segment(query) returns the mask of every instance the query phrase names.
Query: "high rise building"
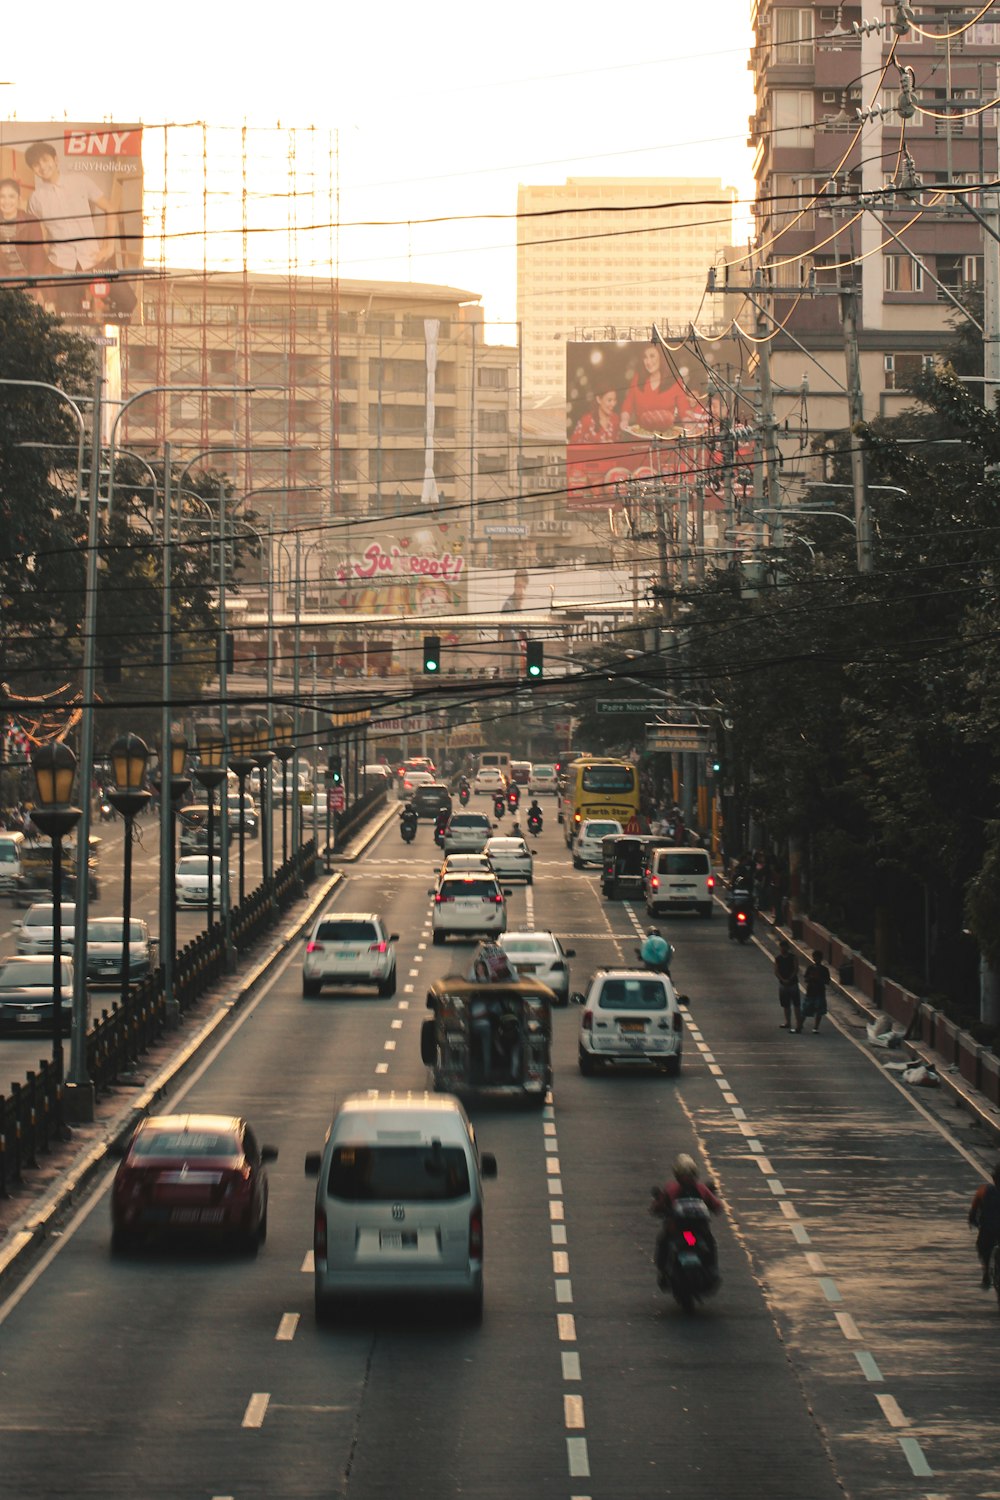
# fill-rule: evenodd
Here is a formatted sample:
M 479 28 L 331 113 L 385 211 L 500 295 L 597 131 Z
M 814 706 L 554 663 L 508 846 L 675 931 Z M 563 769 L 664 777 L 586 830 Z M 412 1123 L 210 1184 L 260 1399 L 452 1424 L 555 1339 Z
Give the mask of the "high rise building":
M 664 333 L 683 332 L 695 318 L 702 328 L 711 328 L 724 310 L 706 291 L 707 271 L 732 242 L 734 190 L 715 178 L 580 178 L 553 185 L 521 185 L 518 195 L 517 297 L 526 403 L 533 405 L 565 394 L 566 344 L 583 339 L 645 340 L 654 321 Z
M 891 415 L 914 403 L 905 383 L 938 357 L 951 337 L 954 301 L 984 281 L 983 183 L 996 179 L 999 24 L 995 19 L 972 21 L 977 7 L 953 3 L 881 6 L 876 29 L 861 30 L 867 15 L 858 4 L 809 3 L 792 6 L 757 0 L 753 8 L 756 111 L 749 125 L 755 156 L 757 238 L 753 259 L 730 266 L 729 283 L 735 290 L 760 268 L 779 330 L 772 342 L 772 369 L 779 423 L 798 402 L 804 373 L 809 383 L 810 429 L 847 427 L 845 340 L 841 294 L 853 293 L 864 416 Z M 736 290 L 727 298 L 732 314 L 740 311 Z

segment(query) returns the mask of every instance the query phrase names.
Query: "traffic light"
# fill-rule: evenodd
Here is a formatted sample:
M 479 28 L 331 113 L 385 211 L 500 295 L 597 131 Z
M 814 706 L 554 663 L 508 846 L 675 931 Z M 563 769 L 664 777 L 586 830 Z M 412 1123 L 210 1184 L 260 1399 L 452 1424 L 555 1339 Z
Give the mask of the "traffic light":
M 542 641 L 528 640 L 526 644 L 526 674 L 529 679 L 535 680 L 542 679 L 544 672 L 544 646 Z
M 328 765 L 327 770 L 330 783 L 334 786 L 338 786 L 342 784 L 342 755 L 335 753 L 328 754 Z
M 717 775 L 721 772 L 722 766 L 720 757 L 716 754 L 710 759 L 710 767 L 713 774 Z
M 440 669 L 441 645 L 439 636 L 424 636 L 423 643 L 423 672 L 429 674 L 438 674 Z

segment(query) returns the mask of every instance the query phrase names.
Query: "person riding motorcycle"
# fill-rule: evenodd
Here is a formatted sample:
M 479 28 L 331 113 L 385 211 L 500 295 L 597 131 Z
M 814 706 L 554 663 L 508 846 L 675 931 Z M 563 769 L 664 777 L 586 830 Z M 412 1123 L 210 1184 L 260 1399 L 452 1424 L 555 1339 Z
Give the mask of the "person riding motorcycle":
M 729 938 L 735 938 L 738 927 L 738 919 L 741 912 L 745 915 L 747 927 L 752 933 L 754 918 L 754 908 L 752 895 L 748 887 L 741 881 L 737 881 L 732 889 L 729 911 Z
M 992 1251 L 1000 1240 L 1000 1164 L 992 1170 L 992 1183 L 980 1186 L 973 1198 L 968 1215 L 969 1224 L 978 1230 L 976 1249 L 982 1265 L 982 1288 L 990 1287 L 990 1262 Z
M 527 819 L 530 832 L 536 832 L 541 831 L 543 824 L 543 812 L 536 798 L 534 799 L 528 811 Z
M 471 788 L 469 780 L 464 774 L 460 779 L 458 789 L 459 798 L 463 806 L 468 803 L 471 793 Z
M 506 800 L 503 791 L 498 790 L 494 797 L 494 815 L 498 818 L 503 818 L 506 807 Z
M 655 1196 L 649 1211 L 655 1216 L 663 1218 L 664 1222 L 657 1240 L 655 1258 L 661 1289 L 665 1285 L 670 1249 L 676 1230 L 676 1220 L 682 1216 L 676 1207 L 686 1199 L 699 1198 L 709 1213 L 717 1215 L 723 1212 L 723 1203 L 710 1188 L 701 1182 L 698 1166 L 690 1155 L 681 1152 L 672 1165 L 673 1178 L 664 1185 Z M 702 1232 L 705 1248 L 708 1253 L 707 1267 L 717 1284 L 719 1278 L 717 1263 L 717 1246 L 707 1216 Z
M 519 805 L 520 799 L 520 792 L 517 782 L 511 782 L 506 794 L 509 807 L 512 811 L 516 811 Z
M 655 927 L 651 927 L 644 938 L 640 950 L 640 959 L 651 969 L 668 973 L 674 950 L 672 945 L 664 938 Z
M 451 815 L 450 809 L 443 805 L 439 807 L 435 817 L 435 823 L 434 836 L 435 842 L 443 845 L 444 837 Z
M 417 830 L 419 820 L 416 812 L 412 805 L 407 805 L 400 814 L 401 833 L 405 836 L 414 836 Z

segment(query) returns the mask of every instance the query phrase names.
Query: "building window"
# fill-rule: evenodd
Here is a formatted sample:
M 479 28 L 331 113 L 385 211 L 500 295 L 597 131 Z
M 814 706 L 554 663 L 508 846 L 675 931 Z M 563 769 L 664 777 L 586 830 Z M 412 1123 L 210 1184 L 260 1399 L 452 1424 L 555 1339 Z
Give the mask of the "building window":
M 506 456 L 502 453 L 485 452 L 477 454 L 477 471 L 480 475 L 505 473 L 507 468 Z
M 934 364 L 934 356 L 926 354 L 896 353 L 884 355 L 884 384 L 886 390 L 910 390 L 922 374 L 932 371 Z
M 813 40 L 814 36 L 813 13 L 811 7 L 776 7 L 774 11 L 774 42 L 773 59 L 776 64 L 809 65 L 813 59 Z
M 503 433 L 508 432 L 507 411 L 481 410 L 478 413 L 478 428 L 480 432 Z
M 813 142 L 815 112 L 812 92 L 803 90 L 775 90 L 773 94 L 773 128 L 777 137 L 775 144 L 780 147 L 809 146 Z
M 917 293 L 923 290 L 923 268 L 908 255 L 885 255 L 884 260 L 884 289 L 889 292 L 906 293 Z
M 482 388 L 499 389 L 508 389 L 508 372 L 506 368 L 488 367 L 481 367 L 477 372 L 478 385 Z

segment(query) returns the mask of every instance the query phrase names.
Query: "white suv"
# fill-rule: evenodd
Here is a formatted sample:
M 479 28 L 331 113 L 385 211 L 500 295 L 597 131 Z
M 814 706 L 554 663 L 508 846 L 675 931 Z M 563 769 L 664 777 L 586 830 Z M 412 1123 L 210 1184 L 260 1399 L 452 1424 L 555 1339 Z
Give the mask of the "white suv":
M 623 833 L 622 825 L 618 820 L 604 819 L 584 820 L 571 847 L 574 868 L 581 868 L 585 865 L 601 865 L 603 858 L 602 841 L 606 836 Z
M 481 853 L 493 832 L 493 826 L 488 817 L 481 813 L 463 812 L 453 812 L 445 831 L 443 848 L 446 855 L 459 852 Z
M 380 996 L 390 996 L 396 993 L 396 957 L 394 945 L 398 940 L 398 934 L 389 934 L 378 914 L 344 912 L 330 910 L 318 917 L 307 940 L 302 969 L 302 993 L 305 998 L 317 997 L 324 985 L 343 985 L 374 984 Z
M 651 1065 L 674 1077 L 680 1072 L 682 1052 L 682 1019 L 677 996 L 669 977 L 644 970 L 597 970 L 583 1003 L 578 1053 L 579 1071 L 589 1077 L 602 1065 L 624 1066 Z
M 435 945 L 442 945 L 448 936 L 494 936 L 507 931 L 506 896 L 511 893 L 502 889 L 495 876 L 481 875 L 444 875 L 436 889 L 428 892 L 433 896 L 432 921 L 433 941 Z
M 497 792 L 506 792 L 507 782 L 501 771 L 495 767 L 483 767 L 476 773 L 473 784 L 473 791 L 477 794 L 487 794 L 493 798 Z

